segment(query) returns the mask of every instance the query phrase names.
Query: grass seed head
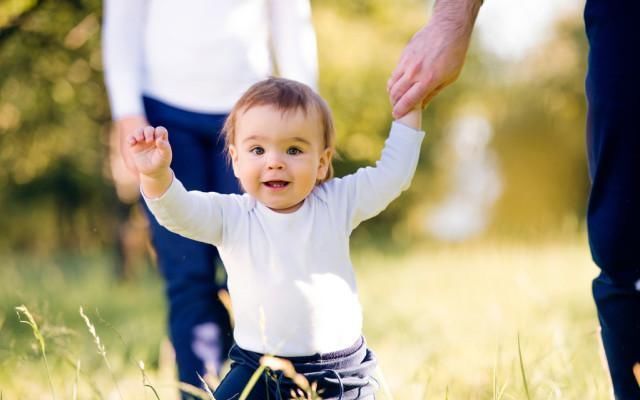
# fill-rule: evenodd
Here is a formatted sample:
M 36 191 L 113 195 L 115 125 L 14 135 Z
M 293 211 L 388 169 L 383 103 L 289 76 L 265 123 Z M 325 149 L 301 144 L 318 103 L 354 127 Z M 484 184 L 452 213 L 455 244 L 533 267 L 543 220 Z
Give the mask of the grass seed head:
M 95 327 L 91 322 L 84 312 L 82 307 L 80 307 L 79 312 L 85 323 L 90 333 L 94 339 L 98 352 L 101 356 L 106 357 L 106 351 L 105 347 L 102 343 L 99 336 L 97 334 Z

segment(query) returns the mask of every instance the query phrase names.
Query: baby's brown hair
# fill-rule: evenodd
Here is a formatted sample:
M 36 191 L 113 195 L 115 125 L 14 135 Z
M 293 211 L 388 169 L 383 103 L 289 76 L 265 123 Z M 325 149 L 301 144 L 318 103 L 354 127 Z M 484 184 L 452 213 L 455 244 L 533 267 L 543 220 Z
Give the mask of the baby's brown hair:
M 305 84 L 284 78 L 270 77 L 251 86 L 235 104 L 226 120 L 222 131 L 225 141 L 225 148 L 228 154 L 230 145 L 234 143 L 236 122 L 242 114 L 253 107 L 269 105 L 285 113 L 301 109 L 306 116 L 310 112 L 317 112 L 322 123 L 322 131 L 325 148 L 329 148 L 333 151 L 335 144 L 335 133 L 332 116 L 329 107 L 321 97 Z M 326 176 L 317 183 L 321 183 L 333 177 L 333 167 L 330 159 L 329 166 Z

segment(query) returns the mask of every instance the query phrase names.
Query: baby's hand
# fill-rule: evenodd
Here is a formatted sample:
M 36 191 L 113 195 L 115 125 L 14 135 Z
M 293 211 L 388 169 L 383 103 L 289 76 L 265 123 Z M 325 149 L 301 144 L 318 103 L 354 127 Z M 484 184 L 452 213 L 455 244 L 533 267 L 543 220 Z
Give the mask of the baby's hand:
M 421 108 L 418 106 L 409 111 L 409 112 L 400 118 L 396 119 L 396 121 L 415 130 L 420 130 L 421 128 L 422 112 Z
M 127 142 L 130 148 L 134 163 L 140 174 L 152 177 L 161 175 L 166 173 L 169 168 L 172 158 L 172 151 L 168 139 L 168 131 L 163 127 L 156 127 L 148 126 L 139 129 L 132 135 L 127 138 Z

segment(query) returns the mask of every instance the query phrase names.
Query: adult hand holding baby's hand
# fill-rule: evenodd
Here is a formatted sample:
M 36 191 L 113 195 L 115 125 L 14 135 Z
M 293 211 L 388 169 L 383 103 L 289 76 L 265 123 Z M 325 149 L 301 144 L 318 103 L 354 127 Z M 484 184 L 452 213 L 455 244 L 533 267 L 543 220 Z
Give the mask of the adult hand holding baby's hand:
M 172 153 L 170 145 L 168 141 L 168 131 L 163 127 L 159 127 L 145 126 L 147 127 L 137 129 L 135 133 L 127 138 L 127 142 L 129 146 L 135 166 L 140 174 L 152 177 L 162 175 L 167 173 L 172 159 Z

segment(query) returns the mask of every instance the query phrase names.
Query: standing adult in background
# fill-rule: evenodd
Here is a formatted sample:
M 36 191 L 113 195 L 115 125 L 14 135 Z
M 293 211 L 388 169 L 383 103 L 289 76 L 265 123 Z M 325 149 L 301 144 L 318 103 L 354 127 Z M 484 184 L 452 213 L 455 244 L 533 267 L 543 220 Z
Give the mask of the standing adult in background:
M 586 90 L 588 103 L 587 136 L 589 167 L 592 184 L 587 216 L 589 239 L 592 257 L 602 271 L 593 283 L 593 293 L 602 330 L 601 333 L 616 398 L 623 400 L 640 400 L 640 388 L 633 375 L 633 365 L 640 362 L 640 256 L 636 253 L 640 241 L 640 129 L 634 117 L 640 107 L 640 77 L 638 70 L 640 63 L 640 36 L 636 26 L 640 18 L 640 2 L 636 0 L 587 0 L 584 14 L 587 37 L 590 45 Z M 455 80 L 462 67 L 473 25 L 482 0 L 438 0 L 435 5 L 433 15 L 428 25 L 416 34 L 406 48 L 387 86 L 394 103 L 394 116 L 399 117 L 405 114 L 417 104 L 425 105 L 444 87 Z
M 315 88 L 317 83 L 317 58 L 316 43 L 308 0 L 186 0 L 106 0 L 104 4 L 103 42 L 105 75 L 115 127 L 120 139 L 120 150 L 128 169 L 137 176 L 131 156 L 122 146 L 125 137 L 141 126 L 166 126 L 171 133 L 174 155 L 171 167 L 188 189 L 226 193 L 239 192 L 237 181 L 228 167 L 223 151 L 224 143 L 219 134 L 228 112 L 243 92 L 254 83 L 274 73 L 274 65 L 280 76 L 301 81 Z M 221 266 L 216 248 L 175 235 L 159 225 L 153 216 L 149 215 L 152 239 L 161 272 L 165 280 L 168 303 L 169 334 L 175 349 L 180 381 L 200 387 L 199 374 L 203 376 L 208 371 L 218 375 L 232 343 L 229 315 L 218 295 L 224 286 L 215 270 Z

